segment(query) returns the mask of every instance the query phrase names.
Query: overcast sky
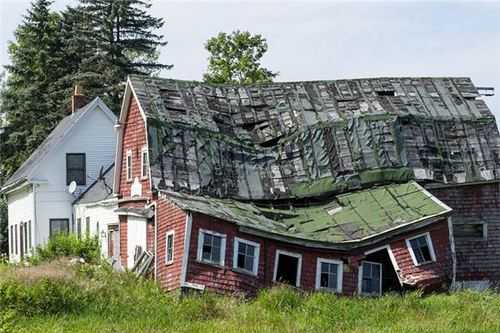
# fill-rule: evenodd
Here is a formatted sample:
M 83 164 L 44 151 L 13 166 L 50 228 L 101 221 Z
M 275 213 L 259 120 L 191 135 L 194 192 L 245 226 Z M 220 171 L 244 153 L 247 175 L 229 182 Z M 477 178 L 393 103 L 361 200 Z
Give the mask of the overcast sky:
M 228 32 L 239 29 L 261 34 L 268 39 L 269 50 L 262 63 L 269 69 L 280 72 L 279 81 L 353 78 L 387 76 L 470 76 L 477 86 L 494 86 L 498 96 L 486 98 L 487 102 L 499 120 L 500 111 L 500 2 L 392 2 L 346 2 L 280 1 L 271 3 L 260 1 L 247 2 L 229 1 L 180 2 L 155 0 L 152 9 L 153 15 L 165 18 L 166 23 L 162 31 L 169 43 L 161 51 L 160 61 L 175 65 L 172 70 L 164 72 L 161 76 L 182 79 L 200 79 L 206 67 L 207 54 L 203 47 L 204 41 L 222 31 Z M 7 42 L 13 39 L 13 32 L 29 5 L 29 0 L 0 0 L 0 61 L 2 65 L 8 64 Z M 76 1 L 70 0 L 55 0 L 53 7 L 59 10 Z

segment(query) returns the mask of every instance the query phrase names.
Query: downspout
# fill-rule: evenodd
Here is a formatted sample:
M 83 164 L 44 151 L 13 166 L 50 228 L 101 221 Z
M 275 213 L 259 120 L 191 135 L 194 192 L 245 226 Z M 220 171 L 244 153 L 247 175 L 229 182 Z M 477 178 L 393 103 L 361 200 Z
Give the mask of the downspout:
M 190 242 L 192 225 L 192 214 L 189 212 L 187 212 L 185 225 L 184 246 L 182 261 L 181 273 L 180 286 L 182 287 L 186 284 L 187 276 L 187 267 L 189 259 Z
M 456 269 L 457 271 L 456 264 L 456 257 L 455 242 L 453 232 L 453 225 L 451 215 L 448 219 L 449 238 L 451 254 L 452 262 L 452 280 L 450 288 L 452 290 L 454 290 L 456 286 Z
M 157 217 L 157 205 L 156 201 L 150 205 L 154 207 L 154 254 L 154 281 L 157 281 L 157 272 L 158 260 L 157 241 L 158 222 Z

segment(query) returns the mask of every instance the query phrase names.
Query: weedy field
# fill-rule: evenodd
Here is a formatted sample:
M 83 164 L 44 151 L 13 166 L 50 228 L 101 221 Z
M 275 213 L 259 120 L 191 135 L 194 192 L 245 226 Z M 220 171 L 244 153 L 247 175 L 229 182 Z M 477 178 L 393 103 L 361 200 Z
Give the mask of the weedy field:
M 346 298 L 327 293 L 304 294 L 285 287 L 262 291 L 256 299 L 217 296 L 209 293 L 183 297 L 162 292 L 153 281 L 136 278 L 133 274 L 113 272 L 106 264 L 76 264 L 65 258 L 54 259 L 47 255 L 45 259 L 29 267 L 0 266 L 0 332 L 135 332 L 239 332 L 315 332 L 420 332 L 500 332 L 500 296 L 491 292 L 464 292 L 423 296 L 417 293 L 409 293 L 404 296 L 390 295 L 378 298 Z

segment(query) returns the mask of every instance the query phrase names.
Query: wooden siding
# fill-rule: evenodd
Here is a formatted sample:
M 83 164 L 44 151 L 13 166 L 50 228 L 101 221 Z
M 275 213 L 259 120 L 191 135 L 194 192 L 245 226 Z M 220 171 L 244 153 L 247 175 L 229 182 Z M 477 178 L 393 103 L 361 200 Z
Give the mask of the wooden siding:
M 483 221 L 487 223 L 487 239 L 480 240 L 455 239 L 457 258 L 457 280 L 481 280 L 485 279 L 496 282 L 500 281 L 500 267 L 498 259 L 500 252 L 500 183 L 490 183 L 488 184 L 480 184 L 432 189 L 429 190 L 441 200 L 453 209 L 452 220 L 456 222 L 471 222 L 471 223 Z

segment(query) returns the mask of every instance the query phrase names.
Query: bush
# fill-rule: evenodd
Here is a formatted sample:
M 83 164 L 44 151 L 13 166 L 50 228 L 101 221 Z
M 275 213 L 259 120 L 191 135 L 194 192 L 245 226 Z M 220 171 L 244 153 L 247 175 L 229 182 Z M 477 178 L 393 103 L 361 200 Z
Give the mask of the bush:
M 74 235 L 58 235 L 58 236 L 51 238 L 45 246 L 37 248 L 36 255 L 32 258 L 32 262 L 51 260 L 60 257 L 71 256 L 83 258 L 86 262 L 95 263 L 99 261 L 100 257 L 100 246 L 97 238 L 87 238 L 79 239 Z

